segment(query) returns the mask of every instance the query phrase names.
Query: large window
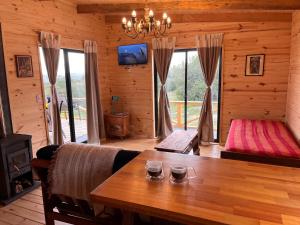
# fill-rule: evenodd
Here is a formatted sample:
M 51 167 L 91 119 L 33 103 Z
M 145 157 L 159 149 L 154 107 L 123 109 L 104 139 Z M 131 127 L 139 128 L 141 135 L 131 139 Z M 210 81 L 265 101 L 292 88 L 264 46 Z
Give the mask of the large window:
M 197 51 L 196 49 L 187 49 L 183 50 L 176 50 L 173 54 L 171 64 L 169 70 L 166 86 L 170 104 L 172 124 L 174 129 L 197 129 L 201 109 L 206 88 L 206 86 L 201 69 Z M 217 70 L 216 77 L 212 86 L 212 99 L 213 115 L 214 135 L 215 141 L 218 141 L 219 135 L 219 103 L 220 83 L 220 62 Z M 155 71 L 155 82 L 156 122 L 158 115 L 158 103 L 160 87 L 160 82 L 156 69 Z
M 66 49 L 61 49 L 56 86 L 58 97 L 59 108 L 60 112 L 63 131 L 64 142 L 83 142 L 87 140 L 86 104 L 85 69 L 84 55 L 82 51 L 78 51 Z M 44 87 L 46 102 L 46 111 L 49 133 L 50 139 L 52 140 L 51 104 L 51 94 L 50 85 L 46 68 L 45 61 L 41 47 L 40 49 L 41 63 Z

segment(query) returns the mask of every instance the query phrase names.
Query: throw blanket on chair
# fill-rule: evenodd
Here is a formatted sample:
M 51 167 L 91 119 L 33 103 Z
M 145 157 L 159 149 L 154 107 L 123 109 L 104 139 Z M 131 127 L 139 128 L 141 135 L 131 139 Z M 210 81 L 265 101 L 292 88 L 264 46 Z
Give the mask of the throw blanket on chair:
M 71 143 L 62 145 L 57 151 L 52 160 L 49 170 L 48 178 L 50 185 L 50 195 L 54 194 L 71 197 L 73 199 L 85 200 L 92 206 L 90 202 L 90 192 L 112 175 L 112 171 L 114 160 L 116 155 L 121 149 L 113 147 L 101 146 L 85 144 L 79 144 Z M 95 209 L 95 211 L 99 211 Z

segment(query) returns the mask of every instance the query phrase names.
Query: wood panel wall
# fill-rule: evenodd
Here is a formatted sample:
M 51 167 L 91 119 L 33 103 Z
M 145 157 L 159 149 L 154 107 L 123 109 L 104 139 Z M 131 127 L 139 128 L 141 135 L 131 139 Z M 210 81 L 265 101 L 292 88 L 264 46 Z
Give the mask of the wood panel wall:
M 97 40 L 99 44 L 100 58 L 102 58 L 102 54 L 104 34 L 103 33 L 104 19 L 102 16 L 84 15 L 78 15 L 76 11 L 76 6 L 67 0 L 46 1 L 26 0 L 8 0 L 4 1 L 0 1 L 0 20 L 3 29 L 4 49 L 8 82 L 9 93 L 14 131 L 16 133 L 32 134 L 33 138 L 33 146 L 35 150 L 47 144 L 47 131 L 45 125 L 44 109 L 38 50 L 38 36 L 37 31 L 41 30 L 55 32 L 62 35 L 62 47 L 76 49 L 83 49 L 83 40 L 88 39 Z M 17 78 L 14 55 L 20 54 L 31 55 L 33 60 L 34 78 Z M 106 81 L 105 76 L 101 76 L 101 82 L 104 105 L 108 102 L 104 97 L 110 95 L 106 93 L 107 88 L 105 88 Z M 100 69 L 104 67 L 100 62 Z
M 287 117 L 287 122 L 298 141 L 299 144 L 300 142 L 300 87 L 300 31 L 300 12 L 296 12 L 293 14 L 292 31 L 291 45 L 290 68 L 290 72 L 288 89 L 287 112 L 286 111 Z
M 110 111 L 110 99 L 113 94 L 121 96 L 124 111 L 128 111 L 131 115 L 130 128 L 132 136 L 154 137 L 153 71 L 152 54 L 149 49 L 149 64 L 139 66 L 119 66 L 117 60 L 117 45 L 128 44 L 142 42 L 147 42 L 151 50 L 151 38 L 132 40 L 123 35 L 119 24 L 110 23 L 104 24 L 104 17 L 100 15 L 76 14 L 76 6 L 67 0 L 46 1 L 24 0 L 9 0 L 0 2 L 0 21 L 2 25 L 7 75 L 14 131 L 33 135 L 33 145 L 35 150 L 42 146 L 46 145 L 47 140 L 42 91 L 38 51 L 38 38 L 37 31 L 42 30 L 56 32 L 62 34 L 62 47 L 78 49 L 82 49 L 83 40 L 88 39 L 96 40 L 99 45 L 100 81 L 102 101 L 106 112 Z M 283 120 L 285 116 L 285 111 L 289 64 L 291 23 L 286 21 L 282 22 L 218 22 L 176 23 L 169 36 L 176 36 L 177 40 L 176 48 L 195 48 L 195 35 L 204 32 L 224 32 L 223 84 L 221 122 L 222 143 L 225 141 L 231 118 L 241 117 L 274 119 Z M 246 55 L 261 53 L 266 54 L 265 73 L 263 77 L 244 77 Z M 17 78 L 14 57 L 18 54 L 30 54 L 33 60 L 34 78 Z
M 236 118 L 270 119 L 281 120 L 285 120 L 285 111 L 289 68 L 290 52 L 291 22 L 232 22 L 178 23 L 174 25 L 169 36 L 176 36 L 177 39 L 176 48 L 195 48 L 195 35 L 201 33 L 220 32 L 224 32 L 223 75 L 223 86 L 221 120 L 221 143 L 225 142 L 231 119 Z M 119 95 L 123 100 L 125 110 L 130 112 L 131 116 L 131 131 L 133 136 L 140 136 L 153 137 L 154 133 L 153 76 L 152 54 L 149 50 L 150 59 L 147 65 L 135 66 L 119 66 L 117 58 L 117 46 L 126 44 L 146 42 L 149 44 L 149 49 L 151 49 L 151 42 L 150 38 L 132 40 L 123 34 L 119 24 L 107 23 L 107 36 L 108 41 L 107 44 L 105 62 L 111 95 Z M 266 54 L 264 76 L 258 77 L 245 77 L 245 67 L 246 55 L 250 54 Z

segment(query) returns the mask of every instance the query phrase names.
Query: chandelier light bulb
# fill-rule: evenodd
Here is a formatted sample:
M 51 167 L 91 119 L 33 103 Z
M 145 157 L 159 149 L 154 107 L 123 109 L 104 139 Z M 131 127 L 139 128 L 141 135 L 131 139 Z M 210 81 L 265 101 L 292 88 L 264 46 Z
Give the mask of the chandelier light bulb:
M 126 17 L 123 17 L 122 22 L 123 26 L 124 25 L 128 22 L 127 21 Z
M 154 14 L 153 10 L 150 10 L 149 13 L 149 17 L 153 17 L 154 15 Z
M 137 15 L 136 11 L 134 10 L 133 10 L 131 15 L 133 15 L 131 16 L 135 18 Z
M 164 12 L 163 14 L 163 18 L 165 21 L 168 17 L 168 16 L 166 12 Z
M 157 27 L 160 27 L 161 23 L 158 19 L 156 22 Z
M 169 16 L 167 19 L 167 23 L 170 24 L 171 22 L 171 18 Z
M 130 29 L 132 26 L 132 22 L 130 20 L 127 22 L 127 25 Z

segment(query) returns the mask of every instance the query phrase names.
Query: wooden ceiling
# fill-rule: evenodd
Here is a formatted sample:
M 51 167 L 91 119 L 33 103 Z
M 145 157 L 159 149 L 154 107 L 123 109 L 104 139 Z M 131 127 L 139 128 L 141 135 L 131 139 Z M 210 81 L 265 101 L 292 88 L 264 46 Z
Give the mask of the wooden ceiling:
M 209 0 L 181 1 L 167 0 L 163 1 L 155 0 L 110 0 L 73 0 L 77 5 L 78 13 L 94 13 L 113 14 L 129 12 L 134 9 L 138 11 L 142 11 L 146 6 L 153 9 L 157 11 L 170 11 L 178 13 L 188 11 L 194 13 L 204 10 L 204 11 L 225 10 L 300 10 L 300 0 L 232 0 Z
M 171 2 L 175 0 L 172 0 L 141 0 L 71 0 L 77 4 L 111 4 L 128 3 L 139 3 L 156 2 Z
M 138 15 L 143 15 L 145 6 L 153 9 L 156 15 L 160 15 L 164 12 L 167 12 L 171 16 L 173 23 L 198 22 L 232 22 L 239 21 L 243 22 L 268 21 L 291 21 L 292 17 L 291 11 L 300 10 L 300 0 L 193 0 L 185 1 L 181 0 L 100 0 L 69 0 L 77 5 L 77 13 L 98 13 L 105 14 L 105 19 L 107 23 L 120 23 L 121 18 L 124 16 L 128 17 L 133 9 L 137 11 Z

